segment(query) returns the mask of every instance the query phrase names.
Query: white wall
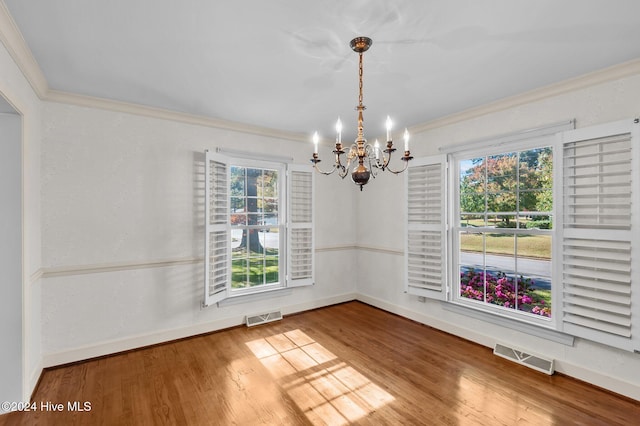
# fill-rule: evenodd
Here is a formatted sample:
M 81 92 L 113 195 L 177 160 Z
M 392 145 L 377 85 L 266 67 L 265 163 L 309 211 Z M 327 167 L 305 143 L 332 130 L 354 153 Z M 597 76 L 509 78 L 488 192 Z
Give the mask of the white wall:
M 43 243 L 42 326 L 44 364 L 52 365 L 239 324 L 246 315 L 280 307 L 285 313 L 353 299 L 355 292 L 355 233 L 351 216 L 334 217 L 336 203 L 346 204 L 343 211 L 348 212 L 353 208 L 350 189 L 343 184 L 332 185 L 326 180 L 317 182 L 316 230 L 318 248 L 316 286 L 293 289 L 290 295 L 221 307 L 200 308 L 203 296 L 204 192 L 204 150 L 218 147 L 260 153 L 292 156 L 296 162 L 309 164 L 312 144 L 291 141 L 87 107 L 44 102 L 42 161 Z
M 15 113 L 0 113 L 0 201 L 0 250 L 0 269 L 2 273 L 0 307 L 0 321 L 3 331 L 0 337 L 0 401 L 21 401 L 23 354 L 22 315 L 22 192 L 21 117 Z
M 359 269 L 365 272 L 359 276 L 358 290 L 363 300 L 460 336 L 488 346 L 501 342 L 552 357 L 556 360 L 557 370 L 640 400 L 640 355 L 627 352 L 579 339 L 570 347 L 483 322 L 443 309 L 439 302 L 429 301 L 423 303 L 403 292 L 403 235 L 402 219 L 404 214 L 403 197 L 398 184 L 392 176 L 379 180 L 366 191 L 371 190 L 358 206 L 360 210 L 368 212 L 359 226 L 358 241 L 364 247 L 385 247 L 389 252 L 378 250 L 362 250 L 358 257 L 360 264 L 371 266 Z M 412 154 L 417 157 L 438 154 L 439 147 L 536 127 L 575 118 L 578 128 L 627 118 L 632 119 L 640 114 L 640 74 L 552 96 L 425 131 L 412 136 Z M 370 229 L 379 229 L 385 218 L 394 218 L 388 229 L 383 226 L 381 232 L 371 233 Z M 635 306 L 635 314 L 640 315 L 640 310 Z
M 40 102 L 30 85 L 7 51 L 4 45 L 0 43 L 0 96 L 4 96 L 7 100 L 22 117 L 21 135 L 16 147 L 20 150 L 22 159 L 20 165 L 22 185 L 19 189 L 21 196 L 18 200 L 19 205 L 10 207 L 12 211 L 21 211 L 22 228 L 20 237 L 21 241 L 21 270 L 20 274 L 22 317 L 22 329 L 18 331 L 22 336 L 22 363 L 11 367 L 21 372 L 21 385 L 19 389 L 20 400 L 28 400 L 41 372 L 40 297 L 40 287 L 39 274 L 41 262 L 40 185 L 40 135 L 41 129 Z M 2 288 L 9 284 L 2 273 Z M 13 329 L 10 333 L 17 332 Z

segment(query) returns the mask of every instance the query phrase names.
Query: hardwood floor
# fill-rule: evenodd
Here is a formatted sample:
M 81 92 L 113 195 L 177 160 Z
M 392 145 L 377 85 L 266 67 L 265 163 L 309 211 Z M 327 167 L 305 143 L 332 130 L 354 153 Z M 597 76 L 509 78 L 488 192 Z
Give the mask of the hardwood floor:
M 281 321 L 251 328 L 241 327 L 44 371 L 33 399 L 38 411 L 0 415 L 0 425 L 305 425 L 311 424 L 414 425 L 632 425 L 640 420 L 640 403 L 561 375 L 548 376 L 494 356 L 491 350 L 358 302 L 352 302 L 286 317 Z M 72 412 L 68 404 L 91 410 Z M 44 411 L 59 407 L 46 404 L 62 404 L 62 411 Z

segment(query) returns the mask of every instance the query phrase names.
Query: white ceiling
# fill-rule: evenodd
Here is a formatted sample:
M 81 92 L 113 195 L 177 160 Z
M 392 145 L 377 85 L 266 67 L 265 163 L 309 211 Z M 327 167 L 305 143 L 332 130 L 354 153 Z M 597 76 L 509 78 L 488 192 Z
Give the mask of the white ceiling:
M 363 35 L 373 38 L 373 46 L 364 56 L 365 131 L 369 136 L 382 134 L 384 118 L 389 113 L 399 127 L 410 127 L 440 117 L 640 57 L 640 2 L 636 0 L 513 0 L 491 1 L 465 0 L 353 0 L 349 1 L 251 0 L 222 1 L 202 0 L 4 0 L 52 89 L 134 103 L 303 134 L 317 130 L 329 137 L 337 115 L 341 115 L 347 138 L 355 135 L 358 84 L 357 55 L 347 46 L 353 37 Z

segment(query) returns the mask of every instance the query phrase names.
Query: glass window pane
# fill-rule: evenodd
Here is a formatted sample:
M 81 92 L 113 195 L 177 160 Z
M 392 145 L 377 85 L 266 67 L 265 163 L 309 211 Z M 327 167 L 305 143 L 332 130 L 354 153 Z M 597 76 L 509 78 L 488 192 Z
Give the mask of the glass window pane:
M 550 235 L 518 235 L 517 240 L 518 270 L 518 309 L 530 313 L 547 317 L 551 317 L 551 259 L 552 239 Z
M 486 162 L 487 178 L 488 186 L 492 182 L 500 182 L 511 185 L 515 185 L 518 155 L 514 152 L 510 153 L 500 154 L 487 157 Z
M 277 218 L 277 214 L 265 214 L 264 216 L 263 223 L 265 226 L 276 227 L 278 224 Z
M 262 209 L 263 207 L 263 212 L 268 213 L 278 212 L 278 200 L 275 198 L 266 198 L 262 200 L 263 202 Z
M 262 232 L 258 229 L 249 229 L 247 231 L 249 246 L 249 256 L 253 257 L 264 256 L 264 248 L 260 239 Z
M 515 308 L 516 296 L 516 288 L 515 275 L 516 271 L 515 250 L 515 236 L 511 234 L 505 234 L 494 233 L 486 235 L 485 245 L 486 249 L 485 261 L 486 275 L 486 283 L 487 303 L 495 304 L 507 308 Z
M 231 212 L 244 212 L 246 208 L 245 199 L 244 197 L 231 197 Z
M 246 214 L 242 213 L 234 213 L 230 215 L 230 221 L 231 225 L 235 226 L 239 226 L 246 225 L 247 223 L 247 219 Z
M 246 259 L 233 259 L 232 262 L 232 281 L 231 285 L 232 289 L 243 288 L 247 286 L 248 280 L 248 267 Z
M 521 228 L 532 229 L 536 229 L 549 230 L 553 229 L 553 223 L 552 216 L 543 214 L 533 214 L 529 215 L 522 215 L 518 218 L 521 224 Z
M 472 213 L 474 212 L 479 213 L 485 211 L 485 197 L 483 193 L 462 193 L 460 196 L 460 210 L 463 212 Z
M 235 166 L 231 166 L 230 171 L 230 188 L 231 196 L 238 196 L 242 197 L 246 195 L 246 188 L 245 184 L 246 174 L 246 169 L 242 167 Z
M 483 253 L 484 249 L 484 234 L 480 233 L 475 233 L 461 232 L 459 236 L 460 253 L 459 258 L 460 268 L 459 266 L 460 280 L 460 296 L 466 298 L 481 301 L 485 301 L 485 288 L 484 257 Z
M 494 223 L 496 228 L 503 229 L 512 229 L 517 228 L 517 224 L 516 215 L 501 214 L 503 215 L 497 215 L 493 217 Z
M 232 254 L 233 258 L 237 258 L 241 257 L 243 258 L 247 256 L 246 240 L 244 238 L 246 230 L 240 229 L 231 229 L 231 240 Z
M 461 252 L 469 252 L 484 253 L 484 233 L 479 233 L 461 232 L 459 243 Z
M 501 256 L 505 256 L 512 259 L 508 261 L 510 267 L 514 257 L 515 249 L 515 239 L 513 234 L 494 233 L 486 234 L 485 245 L 485 251 L 488 255 Z M 499 260 L 504 264 L 503 259 Z M 515 271 L 514 267 L 511 271 Z
M 261 192 L 258 194 L 263 197 L 277 197 L 278 193 L 277 182 L 278 184 L 278 172 L 275 170 L 265 170 L 261 178 L 261 186 L 260 184 Z
M 479 212 L 484 211 L 485 175 L 485 157 L 481 157 L 473 159 L 460 161 L 459 165 L 460 171 L 460 193 L 467 197 L 463 202 L 461 199 L 461 210 L 469 212 Z
M 530 212 L 537 211 L 538 206 L 537 203 L 540 190 L 536 189 L 529 189 L 525 190 L 521 189 L 518 194 L 518 208 L 520 212 Z
M 263 221 L 263 215 L 260 213 L 249 213 L 248 215 L 248 219 L 247 224 L 250 225 L 261 225 Z
M 515 192 L 504 192 L 500 193 L 487 193 L 487 212 L 516 212 L 516 196 Z
M 250 270 L 249 278 L 250 286 L 260 285 L 264 284 L 264 257 L 252 259 L 249 260 L 249 272 Z
M 485 215 L 480 215 L 462 214 L 460 218 L 460 227 L 482 227 L 486 225 L 485 219 Z
M 279 257 L 276 255 L 267 255 L 265 259 L 265 283 L 268 284 L 277 283 L 279 279 Z

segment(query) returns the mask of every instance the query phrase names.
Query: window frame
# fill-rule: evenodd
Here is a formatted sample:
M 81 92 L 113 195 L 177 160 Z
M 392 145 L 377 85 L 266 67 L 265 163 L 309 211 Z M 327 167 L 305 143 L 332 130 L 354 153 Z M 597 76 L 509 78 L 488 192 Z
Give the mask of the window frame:
M 314 285 L 315 267 L 315 246 L 313 221 L 315 182 L 313 171 L 308 165 L 291 164 L 291 160 L 272 156 L 261 156 L 269 159 L 265 160 L 250 153 L 234 152 L 229 155 L 220 148 L 214 151 L 205 150 L 205 193 L 204 296 L 203 307 L 222 303 L 227 304 L 233 301 L 253 300 L 261 294 L 266 295 L 280 293 L 290 288 L 310 285 Z M 278 283 L 262 285 L 240 289 L 231 289 L 232 260 L 231 233 L 231 166 L 278 170 L 279 189 L 278 194 L 279 264 Z M 309 241 L 292 240 L 291 236 L 293 228 L 307 231 L 305 235 L 310 236 Z M 294 203 L 295 192 L 301 185 L 296 179 L 305 180 L 304 190 L 309 192 L 301 202 L 297 197 Z M 310 221 L 302 223 L 295 220 L 296 214 L 300 208 L 310 213 Z M 304 270 L 292 276 L 292 267 Z M 293 251 L 303 256 L 292 257 Z
M 233 167 L 241 167 L 247 169 L 274 170 L 278 172 L 277 184 L 278 188 L 278 209 L 277 222 L 276 226 L 268 226 L 270 228 L 277 227 L 279 236 L 278 253 L 278 281 L 273 283 L 261 284 L 254 287 L 233 288 L 233 281 L 230 281 L 229 288 L 229 298 L 284 288 L 286 284 L 287 258 L 286 223 L 283 219 L 287 217 L 288 210 L 286 200 L 286 164 L 260 160 L 253 160 L 246 158 L 231 158 L 229 165 L 229 174 Z M 248 223 L 242 227 L 229 224 L 230 235 L 234 229 L 254 229 L 258 230 L 267 228 L 266 225 L 249 225 Z M 229 201 L 233 196 L 229 188 Z M 231 259 L 232 265 L 234 259 L 232 255 Z M 229 187 L 231 184 L 231 180 L 229 180 Z
M 556 206 L 558 201 L 555 160 L 558 150 L 558 146 L 555 135 L 546 135 L 513 142 L 504 142 L 494 146 L 486 147 L 474 147 L 449 154 L 447 159 L 450 173 L 449 182 L 450 201 L 447 206 L 449 229 L 447 240 L 450 247 L 448 265 L 451 289 L 448 301 L 455 304 L 501 317 L 505 317 L 544 328 L 557 329 L 558 320 L 554 312 L 553 306 L 557 304 L 556 275 L 555 244 L 557 237 L 557 225 Z M 538 230 L 506 231 L 496 228 L 494 233 L 517 234 L 541 234 L 550 235 L 552 251 L 551 262 L 551 284 L 552 314 L 551 318 L 539 316 L 514 309 L 505 308 L 485 302 L 480 302 L 460 296 L 460 258 L 459 235 L 465 229 L 459 225 L 460 219 L 460 161 L 468 159 L 537 149 L 549 146 L 552 150 L 554 162 L 553 175 L 554 180 L 553 193 L 553 209 L 551 214 L 554 219 L 554 225 L 552 230 L 540 232 Z M 486 233 L 490 233 L 492 228 L 486 227 Z

